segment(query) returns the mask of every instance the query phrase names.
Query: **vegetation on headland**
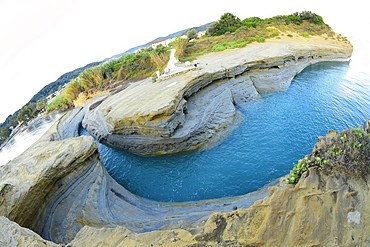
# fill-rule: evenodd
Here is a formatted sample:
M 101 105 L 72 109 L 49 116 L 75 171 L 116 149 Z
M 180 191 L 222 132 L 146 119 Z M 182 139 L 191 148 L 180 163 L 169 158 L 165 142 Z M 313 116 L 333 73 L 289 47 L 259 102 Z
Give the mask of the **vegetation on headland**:
M 99 90 L 103 90 L 114 84 L 132 79 L 136 79 L 148 77 L 152 75 L 157 71 L 163 71 L 169 58 L 169 52 L 165 52 L 172 47 L 176 49 L 176 56 L 183 62 L 195 59 L 197 56 L 211 52 L 222 51 L 226 49 L 239 48 L 244 47 L 250 43 L 255 42 L 263 42 L 268 38 L 273 38 L 281 35 L 279 30 L 300 33 L 305 37 L 311 37 L 308 35 L 319 35 L 325 33 L 329 36 L 333 34 L 330 27 L 324 23 L 322 17 L 309 11 L 289 15 L 282 15 L 264 19 L 253 17 L 242 20 L 230 13 L 223 14 L 218 21 L 210 25 L 203 37 L 197 37 L 197 30 L 192 30 L 188 31 L 185 37 L 176 37 L 167 48 L 160 45 L 154 49 L 150 47 L 134 53 L 125 54 L 119 57 L 83 71 L 77 79 L 72 81 L 67 87 L 62 95 L 58 96 L 52 103 L 47 106 L 48 110 L 73 107 L 73 102 L 80 93 L 90 91 Z
M 151 48 L 145 49 L 136 53 L 130 53 L 122 55 L 118 58 L 109 60 L 99 65 L 85 70 L 80 74 L 78 78 L 74 79 L 68 84 L 63 93 L 55 98 L 46 108 L 49 111 L 56 109 L 69 108 L 74 106 L 73 102 L 80 93 L 107 89 L 110 85 L 125 81 L 132 79 L 136 79 L 148 77 L 157 71 L 162 71 L 165 67 L 168 61 L 169 57 L 168 49 L 160 45 L 155 49 Z
M 341 170 L 351 174 L 355 177 L 360 179 L 365 177 L 370 174 L 370 167 L 368 161 L 370 154 L 370 134 L 360 129 L 348 129 L 338 134 L 331 140 L 330 145 L 323 145 L 318 148 L 315 148 L 314 152 L 303 159 L 299 160 L 298 164 L 294 164 L 294 167 L 286 181 L 287 184 L 294 184 L 298 183 L 302 175 L 311 167 L 318 167 L 326 173 L 330 173 L 333 169 L 334 165 L 336 170 Z
M 230 49 L 243 47 L 253 42 L 265 42 L 266 39 L 271 38 L 278 38 L 281 32 L 286 32 L 293 37 L 292 33 L 299 34 L 304 37 L 308 37 L 318 35 L 327 34 L 328 37 L 333 37 L 335 33 L 332 30 L 327 24 L 325 24 L 322 17 L 309 11 L 305 11 L 300 13 L 296 13 L 289 15 L 280 15 L 270 18 L 262 19 L 258 17 L 252 17 L 242 20 L 230 13 L 226 13 L 220 17 L 220 19 L 209 27 L 203 39 L 190 41 L 183 56 L 179 60 L 186 61 L 194 59 L 198 56 L 207 53 L 221 51 L 226 49 Z
M 0 126 L 0 144 L 4 142 L 10 135 L 13 129 L 20 123 L 26 123 L 36 117 L 41 113 L 44 112 L 47 105 L 47 101 L 46 97 L 53 94 L 57 91 L 62 89 L 63 85 L 67 84 L 73 79 L 78 77 L 81 72 L 93 66 L 97 66 L 101 62 L 94 62 L 85 66 L 66 73 L 61 76 L 56 80 L 50 83 L 44 87 L 32 97 L 30 101 L 21 108 L 14 113 L 8 116 L 4 122 Z
M 325 24 L 322 17 L 309 11 L 304 12 L 287 15 L 281 15 L 270 18 L 262 19 L 258 17 L 252 17 L 242 20 L 230 13 L 223 14 L 218 21 L 204 25 L 207 29 L 203 37 L 198 37 L 198 29 L 189 29 L 184 36 L 179 36 L 167 47 L 160 46 L 145 48 L 113 58 L 105 62 L 83 68 L 62 76 L 63 83 L 58 85 L 59 89 L 63 85 L 68 82 L 62 94 L 56 97 L 50 104 L 46 104 L 45 98 L 49 89 L 49 85 L 32 98 L 28 104 L 7 119 L 0 128 L 0 143 L 4 142 L 13 128 L 21 122 L 25 123 L 35 117 L 45 109 L 49 112 L 56 109 L 74 108 L 74 100 L 82 93 L 92 93 L 111 89 L 123 84 L 128 80 L 156 76 L 156 71 L 163 71 L 169 59 L 168 49 L 175 48 L 177 58 L 182 62 L 194 60 L 198 56 L 211 52 L 222 51 L 226 49 L 241 48 L 253 42 L 264 42 L 269 38 L 278 38 L 285 31 L 289 37 L 293 37 L 292 33 L 308 38 L 315 35 L 327 34 L 327 37 L 333 37 L 334 33 L 329 26 Z M 162 39 L 160 38 L 152 42 Z

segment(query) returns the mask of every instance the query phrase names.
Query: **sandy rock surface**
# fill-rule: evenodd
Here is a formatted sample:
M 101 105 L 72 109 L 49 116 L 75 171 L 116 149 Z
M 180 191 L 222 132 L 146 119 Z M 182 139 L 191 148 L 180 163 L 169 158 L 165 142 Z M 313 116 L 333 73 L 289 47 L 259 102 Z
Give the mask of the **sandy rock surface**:
M 227 126 L 232 126 L 235 121 L 237 109 L 232 105 L 245 103 L 259 98 L 259 92 L 266 90 L 284 90 L 288 88 L 294 76 L 303 70 L 308 65 L 322 61 L 347 61 L 352 53 L 352 46 L 348 43 L 320 37 L 306 38 L 284 36 L 280 39 L 270 39 L 263 43 L 253 43 L 243 48 L 233 49 L 204 55 L 197 59 L 198 65 L 196 69 L 190 70 L 156 82 L 149 78 L 132 84 L 120 92 L 109 96 L 88 110 L 83 121 L 83 126 L 87 131 L 101 142 L 140 155 L 152 155 L 181 152 L 193 149 L 210 142 L 215 138 L 219 139 L 226 136 L 229 130 Z

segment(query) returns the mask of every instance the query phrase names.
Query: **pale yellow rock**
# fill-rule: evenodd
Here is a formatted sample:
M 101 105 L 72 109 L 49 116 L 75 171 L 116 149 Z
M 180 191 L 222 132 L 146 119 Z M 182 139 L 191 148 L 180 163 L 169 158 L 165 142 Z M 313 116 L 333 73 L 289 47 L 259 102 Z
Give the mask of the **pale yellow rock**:
M 112 236 L 112 240 L 118 240 L 122 242 L 110 242 L 110 238 L 99 241 L 105 246 L 145 246 L 149 244 L 156 246 L 194 246 L 280 246 L 284 247 L 303 246 L 370 246 L 370 237 L 368 233 L 370 225 L 369 214 L 370 193 L 368 184 L 369 174 L 364 177 L 358 177 L 359 171 L 342 169 L 340 164 L 333 163 L 331 170 L 325 171 L 316 166 L 310 168 L 301 178 L 297 185 L 287 185 L 283 179 L 280 185 L 269 188 L 269 196 L 256 202 L 248 209 L 239 209 L 229 213 L 215 213 L 211 215 L 198 233 L 192 233 L 184 230 L 158 231 L 137 234 L 120 227 L 113 229 L 99 229 L 85 228 L 78 234 L 73 242 L 82 246 L 86 245 L 99 246 L 93 244 L 104 236 Z M 363 165 L 368 166 L 367 156 L 362 156 L 370 152 L 365 150 L 355 154 L 346 154 L 347 163 L 363 164 L 357 169 L 364 169 Z M 330 144 L 341 139 L 342 134 L 331 131 L 325 138 L 321 138 L 319 142 L 326 142 L 326 145 L 316 145 L 316 148 L 323 148 L 327 150 L 332 150 Z M 349 143 L 345 145 L 351 146 L 351 139 L 358 141 L 361 137 L 365 144 L 370 140 L 369 136 L 356 137 L 354 132 L 346 132 Z M 313 157 L 317 157 L 313 151 Z M 330 161 L 334 162 L 335 157 Z
M 142 247 L 151 246 L 155 247 L 159 246 L 168 247 L 184 246 L 198 243 L 196 242 L 190 232 L 180 229 L 172 230 L 168 231 L 152 232 L 136 234 L 122 227 L 110 228 L 102 228 L 98 229 L 89 227 L 84 227 L 77 235 L 75 239 L 70 243 L 73 246 L 107 247 L 114 246 L 118 247 L 122 246 L 128 247 L 133 246 L 137 247 L 142 246 Z M 101 236 L 109 236 L 109 238 L 103 237 Z
M 176 149 L 166 151 L 174 152 L 202 145 L 227 129 L 234 121 L 237 113 L 233 104 L 237 102 L 241 103 L 258 97 L 258 90 L 287 88 L 293 76 L 309 64 L 329 60 L 338 61 L 347 60 L 353 50 L 350 44 L 318 37 L 310 39 L 302 38 L 271 40 L 263 44 L 252 44 L 246 48 L 205 55 L 199 61 L 201 69 L 190 71 L 157 83 L 143 81 L 103 100 L 68 113 L 59 121 L 37 142 L 21 155 L 0 168 L 0 217 L 0 241 L 6 246 L 59 246 L 40 237 L 72 246 L 359 246 L 369 246 L 369 188 L 367 183 L 369 176 L 361 177 L 362 171 L 333 166 L 330 172 L 314 167 L 305 173 L 296 186 L 283 184 L 269 188 L 269 195 L 263 199 L 264 193 L 196 202 L 176 203 L 159 203 L 137 197 L 126 190 L 111 178 L 102 164 L 96 145 L 91 137 L 76 137 L 83 118 L 87 114 L 84 124 L 100 138 L 108 138 L 109 134 L 122 135 L 138 147 L 148 141 L 159 146 L 157 153 L 162 147 L 175 145 Z M 311 157 L 315 158 L 318 150 L 326 151 L 342 134 L 334 131 L 319 140 Z M 155 152 L 155 148 L 143 145 L 144 153 Z M 130 131 L 145 134 L 141 140 L 133 133 L 127 135 Z M 368 132 L 369 120 L 361 127 Z M 353 135 L 348 134 L 346 138 L 353 141 Z M 355 152 L 353 156 L 358 158 L 362 156 Z M 244 209 L 233 210 L 234 205 Z
M 102 163 L 95 143 L 92 138 L 87 136 L 73 137 L 78 134 L 78 130 L 84 114 L 84 109 L 75 109 L 58 120 L 44 136 L 21 155 L 0 168 L 0 216 L 4 216 L 17 223 L 34 231 L 45 239 L 58 243 L 66 244 L 72 240 L 80 229 L 85 226 L 96 227 L 109 227 L 124 226 L 132 231 L 139 232 L 150 231 L 154 229 L 169 230 L 180 228 L 190 229 L 194 232 L 215 210 L 224 212 L 232 210 L 233 206 L 248 207 L 256 200 L 264 197 L 266 191 L 256 192 L 242 196 L 193 202 L 175 203 L 160 203 L 135 196 L 124 188 L 111 178 Z
M 108 97 L 86 113 L 83 123 L 84 128 L 101 142 L 140 155 L 150 155 L 172 153 L 190 150 L 205 144 L 216 135 L 228 132 L 227 127 L 233 124 L 236 114 L 236 108 L 232 109 L 233 104 L 241 104 L 259 98 L 259 92 L 266 90 L 284 90 L 288 88 L 294 76 L 302 71 L 308 65 L 323 61 L 348 61 L 353 51 L 351 43 L 338 41 L 319 36 L 315 36 L 311 38 L 282 36 L 281 39 L 269 39 L 264 43 L 252 43 L 243 48 L 234 49 L 203 55 L 197 59 L 198 65 L 197 69 L 187 71 L 157 82 L 153 83 L 151 78 L 134 83 L 122 91 Z M 202 94 L 201 101 L 197 94 Z M 201 109 L 196 112 L 192 109 Z M 215 127 L 210 128 L 209 124 Z
M 56 244 L 50 241 L 48 241 L 42 238 L 37 234 L 29 229 L 20 227 L 19 225 L 13 222 L 2 216 L 0 216 L 0 246 L 3 247 L 61 247 L 61 245 Z

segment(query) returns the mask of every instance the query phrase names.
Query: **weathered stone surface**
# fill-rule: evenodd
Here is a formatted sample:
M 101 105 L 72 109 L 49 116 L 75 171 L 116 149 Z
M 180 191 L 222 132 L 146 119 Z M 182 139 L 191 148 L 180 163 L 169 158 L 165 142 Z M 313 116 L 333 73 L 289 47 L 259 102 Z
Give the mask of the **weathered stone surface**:
M 347 61 L 352 54 L 352 45 L 317 36 L 310 39 L 301 37 L 295 38 L 284 37 L 280 39 L 271 39 L 264 43 L 251 44 L 244 48 L 229 50 L 204 55 L 197 60 L 199 64 L 198 69 L 189 71 L 155 83 L 148 79 L 135 83 L 118 93 L 110 96 L 93 109 L 87 111 L 83 123 L 84 128 L 101 142 L 140 155 L 166 154 L 194 149 L 206 143 L 216 135 L 221 137 L 235 119 L 236 110 L 233 104 L 241 104 L 259 98 L 259 91 L 268 90 L 284 90 L 288 88 L 293 77 L 309 65 L 322 61 Z
M 278 186 L 270 187 L 268 197 L 265 190 L 244 196 L 186 203 L 160 203 L 137 197 L 118 184 L 111 178 L 102 164 L 96 145 L 91 137 L 77 137 L 79 126 L 85 117 L 84 124 L 101 139 L 107 141 L 110 136 L 132 136 L 131 132 L 144 133 L 142 143 L 135 139 L 135 146 L 157 153 L 163 149 L 167 153 L 181 150 L 169 147 L 187 141 L 191 147 L 201 145 L 223 132 L 234 120 L 237 113 L 233 104 L 247 101 L 258 96 L 258 90 L 282 89 L 286 87 L 291 77 L 309 63 L 327 60 L 346 60 L 352 51 L 352 47 L 334 41 L 299 44 L 302 49 L 298 50 L 290 43 L 285 52 L 277 54 L 273 45 L 266 50 L 257 46 L 255 52 L 242 50 L 209 55 L 213 63 L 198 70 L 176 76 L 160 83 L 145 81 L 131 85 L 125 90 L 109 97 L 103 96 L 95 104 L 71 111 L 53 126 L 43 137 L 20 156 L 0 168 L 0 244 L 7 246 L 60 246 L 46 240 L 76 246 L 327 246 L 370 246 L 368 210 L 369 196 L 368 175 L 359 177 L 351 157 L 361 158 L 361 164 L 368 164 L 368 156 L 358 155 L 347 156 L 346 160 L 353 163 L 350 171 L 334 164 L 329 172 L 317 167 L 310 168 L 295 186 L 282 183 Z M 314 149 L 313 158 L 321 149 L 329 148 L 338 137 L 339 133 L 331 131 L 328 136 L 321 138 Z M 146 146 L 144 141 L 159 141 L 159 149 Z M 369 120 L 361 127 L 369 133 Z M 206 56 L 198 62 L 208 65 Z M 259 58 L 251 62 L 248 56 Z M 168 100 L 168 94 L 174 96 Z
M 85 226 L 98 227 L 108 227 L 123 226 L 133 232 L 144 232 L 156 230 L 168 230 L 180 228 L 196 230 L 214 211 L 228 212 L 232 210 L 234 206 L 241 208 L 247 208 L 255 201 L 267 195 L 265 190 L 243 196 L 195 202 L 175 203 L 160 203 L 138 197 L 132 194 L 110 177 L 100 160 L 97 146 L 92 137 L 83 136 L 79 137 L 73 137 L 78 131 L 84 112 L 80 109 L 75 109 L 61 118 L 44 136 L 21 155 L 0 168 L 0 215 L 34 231 L 45 239 L 60 243 L 67 243 L 73 239 L 79 230 Z M 68 122 L 73 123 L 68 126 Z
M 44 238 L 59 243 L 68 243 L 72 246 L 149 246 L 228 246 L 357 246 L 370 244 L 370 239 L 367 233 L 370 223 L 368 218 L 369 188 L 367 183 L 369 175 L 361 171 L 369 163 L 366 149 L 353 150 L 342 157 L 333 156 L 330 169 L 323 170 L 318 167 L 312 167 L 302 177 L 297 185 L 286 185 L 283 179 L 279 186 L 269 187 L 269 195 L 263 199 L 255 201 L 265 195 L 256 193 L 246 196 L 197 202 L 177 203 L 159 203 L 134 196 L 111 179 L 99 161 L 96 146 L 90 137 L 68 138 L 64 140 L 56 140 L 57 135 L 56 127 L 66 126 L 58 123 L 40 141 L 15 160 L 0 168 L 0 214 L 31 230 L 23 228 L 1 216 L 0 239 L 5 244 L 18 242 L 18 246 L 58 246 L 39 237 L 36 232 Z M 332 149 L 334 145 L 338 148 L 343 136 L 346 135 L 346 146 L 350 151 L 354 142 L 361 139 L 368 148 L 367 135 L 352 131 L 340 133 L 331 130 L 326 137 L 321 137 L 309 157 L 313 158 Z M 369 132 L 368 123 L 362 126 L 364 131 Z M 345 159 L 345 163 L 337 164 L 333 161 Z M 60 122 L 69 120 L 67 115 Z M 361 164 L 356 171 L 354 164 Z M 343 166 L 351 168 L 343 170 Z
M 362 164 L 356 170 L 345 170 L 338 164 L 331 164 L 332 168 L 328 171 L 319 167 L 312 167 L 303 175 L 298 184 L 288 186 L 282 178 L 280 185 L 269 188 L 269 196 L 256 202 L 249 209 L 239 209 L 229 213 L 213 213 L 201 228 L 196 231 L 186 231 L 182 228 L 169 231 L 158 231 L 147 233 L 135 233 L 119 227 L 108 229 L 96 229 L 85 227 L 81 231 L 71 243 L 78 245 L 101 246 L 147 246 L 195 246 L 366 246 L 370 245 L 370 237 L 368 233 L 370 222 L 368 215 L 370 210 L 368 206 L 370 198 L 369 187 L 367 182 L 369 178 L 369 173 L 360 177 L 356 174 L 365 174 L 360 171 L 369 165 L 368 157 L 362 157 L 360 151 L 359 155 L 349 154 L 345 156 L 348 163 Z M 332 150 L 333 144 L 339 137 L 341 133 L 331 132 L 325 138 L 321 138 L 312 155 L 320 154 L 315 151 L 326 146 L 326 150 Z M 347 138 L 351 134 L 356 135 L 355 132 L 346 132 Z M 363 139 L 368 148 L 367 139 Z M 103 236 L 110 236 L 103 239 Z
M 56 244 L 50 241 L 48 241 L 42 238 L 37 234 L 29 229 L 20 227 L 17 223 L 13 222 L 6 218 L 0 215 L 0 246 L 5 247 L 28 247 L 32 246 L 33 247 L 60 247 L 61 245 Z

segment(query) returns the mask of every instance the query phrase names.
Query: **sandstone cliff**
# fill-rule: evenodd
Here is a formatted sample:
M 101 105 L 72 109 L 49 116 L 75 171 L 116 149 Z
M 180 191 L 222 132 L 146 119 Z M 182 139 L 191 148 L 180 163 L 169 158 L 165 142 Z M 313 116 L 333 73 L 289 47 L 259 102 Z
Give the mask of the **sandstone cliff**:
M 199 246 L 368 246 L 370 242 L 368 231 L 370 223 L 368 216 L 370 212 L 368 207 L 369 199 L 369 186 L 367 182 L 370 174 L 369 170 L 370 132 L 368 127 L 365 133 L 360 131 L 345 131 L 341 133 L 332 132 L 327 136 L 320 139 L 313 152 L 309 157 L 314 159 L 324 155 L 317 150 L 327 153 L 326 157 L 331 157 L 329 167 L 317 166 L 311 167 L 302 177 L 297 185 L 286 185 L 285 183 L 269 188 L 269 195 L 265 198 L 254 203 L 250 208 L 236 210 L 230 213 L 215 213 L 210 216 L 202 228 L 195 231 L 186 231 L 182 229 L 136 234 L 122 227 L 98 229 L 84 227 L 70 244 L 77 246 L 94 243 L 92 246 Z M 334 155 L 330 152 L 341 146 L 349 152 Z M 101 236 L 111 236 L 103 240 Z M 343 143 L 344 134 L 347 139 Z
M 73 239 L 77 233 L 83 226 L 101 227 L 114 227 L 118 225 L 124 226 L 134 232 L 145 232 L 161 229 L 165 230 L 178 228 L 195 229 L 215 211 L 231 211 L 234 207 L 247 208 L 255 201 L 267 195 L 264 190 L 243 196 L 195 202 L 175 203 L 160 203 L 135 196 L 112 179 L 101 162 L 97 146 L 92 137 L 83 136 L 75 137 L 83 116 L 83 109 L 79 108 L 72 111 L 67 114 L 52 127 L 44 136 L 21 155 L 0 168 L 0 216 L 4 216 L 22 226 L 34 231 L 45 239 L 60 243 L 67 243 Z
M 0 207 L 1 211 L 0 242 L 3 246 L 60 246 L 40 237 L 51 238 L 59 243 L 69 243 L 69 246 L 242 246 L 368 246 L 370 242 L 368 231 L 370 223 L 368 218 L 369 188 L 368 184 L 369 174 L 370 130 L 368 121 L 363 127 L 365 132 L 358 130 L 347 130 L 340 133 L 331 131 L 326 137 L 320 137 L 312 153 L 306 158 L 313 161 L 319 158 L 330 160 L 327 166 L 314 165 L 307 170 L 296 185 L 287 185 L 282 177 L 280 185 L 270 187 L 266 197 L 257 201 L 251 206 L 249 205 L 264 194 L 191 203 L 161 204 L 137 198 L 112 181 L 98 161 L 93 143 L 90 137 L 69 138 L 63 141 L 58 141 L 43 153 L 37 153 L 31 158 L 24 158 L 19 168 L 10 170 L 9 166 L 1 167 L 1 178 Z M 68 145 L 72 149 L 77 149 L 73 157 L 58 145 Z M 90 144 L 82 148 L 76 144 L 82 140 Z M 42 156 L 44 160 L 33 163 L 33 159 Z M 77 160 L 71 163 L 57 162 L 63 160 Z M 232 210 L 234 205 L 238 206 L 238 210 Z M 28 151 L 37 151 L 35 146 Z M 48 169 L 40 164 L 48 164 Z M 36 165 L 37 169 L 32 169 Z
M 352 47 L 349 43 L 318 36 L 309 39 L 301 37 L 290 38 L 284 35 L 281 39 L 271 39 L 264 43 L 255 43 L 242 48 L 204 55 L 197 60 L 198 64 L 197 69 L 178 74 L 155 83 L 148 79 L 136 83 L 117 93 L 110 95 L 93 105 L 86 113 L 83 123 L 84 128 L 93 136 L 102 142 L 117 148 L 141 155 L 147 155 L 171 153 L 194 149 L 206 143 L 222 138 L 235 120 L 237 113 L 235 105 L 259 98 L 259 92 L 266 90 L 284 90 L 288 88 L 293 77 L 309 65 L 322 61 L 347 61 L 352 53 Z
M 277 186 L 267 188 L 244 196 L 196 202 L 174 203 L 160 203 L 137 197 L 118 184 L 110 177 L 102 163 L 96 144 L 92 137 L 78 136 L 78 129 L 82 124 L 101 141 L 140 154 L 150 154 L 176 152 L 191 149 L 221 137 L 235 119 L 237 111 L 234 105 L 257 98 L 261 90 L 286 89 L 293 77 L 309 64 L 321 61 L 344 61 L 350 57 L 352 49 L 351 45 L 318 37 L 311 39 L 285 40 L 272 40 L 264 44 L 251 44 L 252 50 L 245 48 L 207 55 L 199 59 L 200 69 L 187 72 L 157 83 L 146 80 L 131 85 L 122 91 L 102 96 L 84 107 L 74 109 L 57 122 L 44 136 L 21 155 L 0 168 L 0 245 L 9 246 L 96 246 L 351 246 L 368 245 L 370 241 L 367 232 L 369 225 L 367 204 L 369 200 L 367 184 L 370 146 L 368 121 L 362 128 L 366 132 L 350 131 L 341 133 L 331 132 L 327 137 L 321 138 L 308 159 L 330 159 L 330 165 L 326 167 L 316 163 L 304 173 L 297 185 L 287 185 L 284 180 Z

